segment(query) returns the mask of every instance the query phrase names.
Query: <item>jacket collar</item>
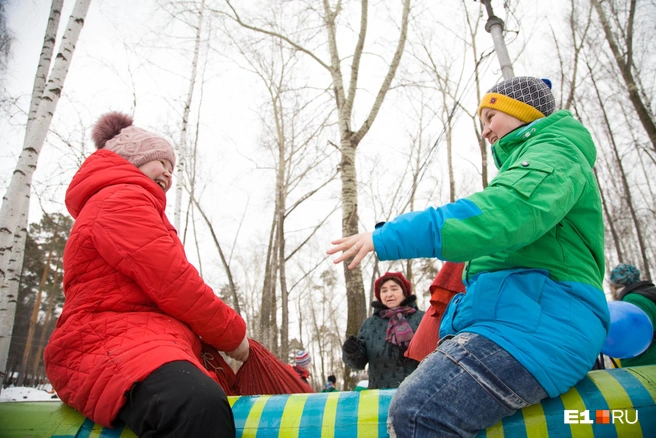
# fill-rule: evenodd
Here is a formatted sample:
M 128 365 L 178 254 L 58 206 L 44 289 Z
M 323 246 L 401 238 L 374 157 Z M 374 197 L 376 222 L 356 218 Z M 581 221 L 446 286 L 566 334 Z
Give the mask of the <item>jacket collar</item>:
M 496 142 L 492 147 L 492 153 L 494 160 L 495 166 L 500 169 L 517 147 L 528 139 L 533 133 L 537 132 L 536 127 L 547 120 L 547 118 L 540 118 L 528 124 L 523 125 L 507 134 Z
M 644 280 L 646 281 L 640 281 L 632 284 L 623 288 L 620 292 L 619 296 L 619 300 L 623 299 L 626 295 L 633 291 L 637 289 L 646 288 L 655 288 L 654 284 L 650 281 Z
M 528 124 L 518 128 L 497 141 L 492 147 L 492 153 L 495 165 L 497 169 L 501 169 L 511 156 L 526 142 L 537 134 L 553 130 L 555 135 L 562 135 L 562 130 L 567 130 L 567 139 L 581 151 L 590 165 L 593 166 L 596 159 L 596 149 L 588 130 L 572 116 L 571 112 L 565 110 L 561 110 L 545 118 L 538 119 Z
M 101 190 L 112 185 L 127 184 L 134 184 L 142 187 L 157 199 L 162 213 L 166 206 L 166 195 L 159 186 L 144 174 L 135 166 L 116 153 L 105 149 L 100 149 L 88 157 L 74 176 L 67 190 L 65 199 L 67 208 L 74 220 L 90 198 Z

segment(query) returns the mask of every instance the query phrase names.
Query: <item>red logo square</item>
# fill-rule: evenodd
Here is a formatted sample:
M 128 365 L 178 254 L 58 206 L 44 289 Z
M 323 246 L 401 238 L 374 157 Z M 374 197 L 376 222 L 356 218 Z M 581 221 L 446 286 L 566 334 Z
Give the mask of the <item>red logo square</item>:
M 609 410 L 597 410 L 596 413 L 596 423 L 601 424 L 610 424 L 610 414 Z

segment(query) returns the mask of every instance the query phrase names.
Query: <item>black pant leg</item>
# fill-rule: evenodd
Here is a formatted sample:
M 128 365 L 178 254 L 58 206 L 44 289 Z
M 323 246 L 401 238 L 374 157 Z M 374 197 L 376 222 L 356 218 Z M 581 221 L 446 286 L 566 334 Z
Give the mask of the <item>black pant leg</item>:
M 122 420 L 141 438 L 159 438 L 168 437 L 185 438 L 206 437 L 231 438 L 235 437 L 234 417 L 226 395 L 221 387 L 213 380 L 191 363 L 184 361 L 175 361 L 162 366 L 149 375 L 143 382 L 137 383 L 127 395 L 128 399 L 117 417 Z

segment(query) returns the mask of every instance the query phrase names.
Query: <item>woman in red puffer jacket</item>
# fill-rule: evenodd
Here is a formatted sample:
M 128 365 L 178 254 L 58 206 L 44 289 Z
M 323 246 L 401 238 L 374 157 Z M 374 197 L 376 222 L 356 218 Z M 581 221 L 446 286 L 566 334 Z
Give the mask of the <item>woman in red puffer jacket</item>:
M 110 427 L 120 418 L 139 436 L 235 436 L 233 416 L 225 393 L 199 361 L 202 340 L 239 361 L 247 360 L 249 350 L 244 319 L 216 296 L 188 261 L 176 232 L 165 215 L 166 191 L 170 188 L 175 159 L 173 148 L 164 138 L 134 126 L 130 117 L 120 113 L 107 113 L 94 126 L 93 137 L 98 150 L 85 161 L 73 179 L 66 193 L 66 205 L 75 222 L 64 255 L 64 290 L 66 299 L 61 316 L 44 352 L 47 376 L 61 399 L 95 422 Z

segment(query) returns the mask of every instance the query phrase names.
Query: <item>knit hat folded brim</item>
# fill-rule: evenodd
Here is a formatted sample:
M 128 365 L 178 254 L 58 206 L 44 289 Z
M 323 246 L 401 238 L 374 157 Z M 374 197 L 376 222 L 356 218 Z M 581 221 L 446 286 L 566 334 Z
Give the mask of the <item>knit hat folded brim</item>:
M 489 89 L 482 99 L 477 111 L 480 118 L 483 108 L 490 108 L 500 111 L 516 118 L 525 123 L 529 123 L 541 118 L 550 116 L 555 111 L 555 100 L 551 88 L 551 82 L 547 79 L 542 79 L 526 76 L 521 76 L 502 81 Z
M 487 93 L 482 99 L 478 109 L 479 117 L 484 108 L 494 109 L 510 115 L 525 123 L 531 122 L 540 118 L 544 118 L 545 115 L 532 106 L 499 93 Z

